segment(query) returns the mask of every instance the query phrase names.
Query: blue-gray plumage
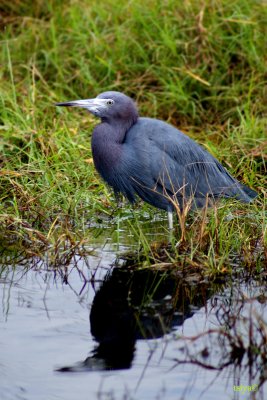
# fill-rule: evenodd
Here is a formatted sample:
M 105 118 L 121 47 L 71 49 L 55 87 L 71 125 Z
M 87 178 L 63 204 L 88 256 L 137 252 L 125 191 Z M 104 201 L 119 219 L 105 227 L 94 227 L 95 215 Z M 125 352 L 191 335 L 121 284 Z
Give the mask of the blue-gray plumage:
M 55 104 L 59 106 L 74 106 L 86 108 L 90 112 L 101 119 L 101 123 L 95 127 L 92 137 L 92 150 L 95 167 L 106 182 L 114 189 L 115 193 L 122 193 L 130 202 L 134 202 L 137 195 L 147 202 L 156 207 L 171 212 L 174 208 L 173 201 L 178 202 L 181 210 L 188 201 L 193 199 L 192 206 L 197 207 L 203 206 L 206 202 L 207 197 L 211 199 L 226 198 L 235 198 L 244 202 L 249 202 L 258 195 L 255 191 L 240 183 L 210 154 L 194 141 L 174 127 L 158 119 L 144 118 L 139 117 L 135 103 L 127 96 L 119 92 L 110 91 L 102 93 L 94 99 L 78 100 Z

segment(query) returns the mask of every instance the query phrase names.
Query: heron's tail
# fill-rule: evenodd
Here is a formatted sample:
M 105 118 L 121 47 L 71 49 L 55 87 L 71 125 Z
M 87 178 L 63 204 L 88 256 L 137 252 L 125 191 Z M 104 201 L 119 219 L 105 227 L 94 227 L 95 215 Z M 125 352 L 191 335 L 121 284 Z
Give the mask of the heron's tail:
M 247 186 L 239 183 L 240 186 L 243 192 L 245 192 L 245 194 L 249 197 L 248 202 L 252 201 L 252 200 L 258 196 L 258 193 Z

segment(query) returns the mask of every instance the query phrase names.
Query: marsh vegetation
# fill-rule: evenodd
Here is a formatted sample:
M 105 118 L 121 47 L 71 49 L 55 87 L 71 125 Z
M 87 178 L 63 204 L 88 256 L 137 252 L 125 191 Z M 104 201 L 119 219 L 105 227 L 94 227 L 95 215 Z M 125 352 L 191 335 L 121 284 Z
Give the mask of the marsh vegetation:
M 128 290 L 124 300 L 118 299 L 118 304 L 126 304 L 131 313 L 139 318 L 140 326 L 149 313 L 169 312 L 165 300 L 153 298 L 169 279 L 175 288 L 171 294 L 173 312 L 177 312 L 180 297 L 193 299 L 193 293 L 208 286 L 207 298 L 192 305 L 200 308 L 208 302 L 208 310 L 214 310 L 215 329 L 204 329 L 188 336 L 178 335 L 174 340 L 175 352 L 172 367 L 189 364 L 215 371 L 218 375 L 233 367 L 229 375 L 241 379 L 244 373 L 262 390 L 266 379 L 266 323 L 264 312 L 258 313 L 260 305 L 266 306 L 267 238 L 266 189 L 267 185 L 266 90 L 266 41 L 267 11 L 266 2 L 250 0 L 178 1 L 113 1 L 45 1 L 2 0 L 0 6 L 0 81 L 0 277 L 5 315 L 8 320 L 9 302 L 14 305 L 13 291 L 20 300 L 32 295 L 19 293 L 20 283 L 28 288 L 25 276 L 39 274 L 44 281 L 40 286 L 46 296 L 48 282 L 61 282 L 68 287 L 68 301 L 75 292 L 75 303 L 84 303 L 84 293 L 90 292 L 91 305 L 95 288 L 104 291 L 115 278 Z M 233 200 L 222 202 L 211 208 L 192 213 L 177 211 L 176 228 L 172 237 L 168 240 L 167 215 L 145 204 L 139 203 L 133 208 L 121 198 L 118 202 L 96 173 L 93 165 L 90 142 L 91 133 L 97 121 L 83 110 L 72 112 L 54 107 L 55 102 L 93 97 L 106 90 L 120 90 L 138 101 L 140 115 L 159 118 L 172 124 L 200 143 L 239 180 L 259 193 L 254 203 L 245 205 Z M 111 243 L 119 268 L 110 274 L 99 289 L 91 258 L 107 242 Z M 152 275 L 153 284 L 140 288 L 139 274 Z M 71 287 L 73 270 L 77 272 L 79 290 Z M 164 313 L 161 328 L 172 327 Z M 249 308 L 254 300 L 257 306 L 255 314 Z M 52 307 L 64 297 L 63 290 Z M 108 268 L 114 268 L 113 260 L 108 260 Z M 35 296 L 40 285 L 33 283 Z M 136 298 L 129 296 L 134 288 L 137 293 Z M 158 274 L 161 278 L 159 283 L 153 277 Z M 34 297 L 30 305 L 40 302 Z M 242 289 L 233 295 L 234 287 Z M 14 279 L 21 272 L 21 279 Z
M 44 2 L 27 2 L 17 0 L 11 3 L 4 0 L 1 5 L 1 173 L 0 205 L 1 237 L 21 245 L 31 254 L 52 246 L 77 246 L 91 239 L 87 229 L 104 220 L 115 224 L 122 216 L 125 224 L 129 223 L 140 238 L 138 219 L 144 213 L 149 220 L 157 211 L 143 205 L 137 206 L 134 219 L 126 201 L 120 208 L 95 172 L 91 157 L 90 134 L 96 121 L 85 112 L 71 113 L 55 109 L 53 103 L 60 100 L 92 97 L 102 91 L 109 89 L 124 91 L 138 101 L 141 114 L 166 120 L 181 129 L 199 142 L 224 164 L 236 178 L 258 191 L 260 197 L 251 205 L 243 206 L 235 202 L 229 202 L 208 213 L 199 213 L 194 217 L 182 216 L 177 234 L 177 241 L 182 233 L 187 252 L 191 260 L 204 258 L 209 265 L 219 268 L 228 263 L 230 257 L 241 257 L 247 266 L 259 266 L 266 257 L 266 93 L 266 30 L 267 12 L 265 2 L 241 1 L 228 2 L 224 1 L 208 2 L 201 6 L 196 0 L 184 3 L 148 1 L 124 2 L 117 4 L 111 0 L 102 5 L 95 1 L 66 3 L 60 1 Z

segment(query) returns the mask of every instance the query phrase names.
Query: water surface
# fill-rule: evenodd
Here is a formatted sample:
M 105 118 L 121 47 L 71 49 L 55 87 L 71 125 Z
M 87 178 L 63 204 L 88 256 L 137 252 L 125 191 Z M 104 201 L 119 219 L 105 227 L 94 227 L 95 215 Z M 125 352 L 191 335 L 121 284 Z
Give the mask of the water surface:
M 15 265 L 3 265 L 0 277 L 1 312 L 0 317 L 0 400 L 29 399 L 47 400 L 100 399 L 213 399 L 265 398 L 267 390 L 263 377 L 267 375 L 266 366 L 262 365 L 260 356 L 255 357 L 255 364 L 248 367 L 247 355 L 233 355 L 229 341 L 240 336 L 245 347 L 249 341 L 249 333 L 253 335 L 253 343 L 262 351 L 260 333 L 256 331 L 262 320 L 267 320 L 266 289 L 262 283 L 250 282 L 215 284 L 211 285 L 206 281 L 192 278 L 184 280 L 178 274 L 152 270 L 134 270 L 122 267 L 122 262 L 118 262 L 117 254 L 134 246 L 126 232 L 119 231 L 120 238 L 115 243 L 110 231 L 106 230 L 91 244 L 94 251 L 91 255 L 83 257 L 73 257 L 71 265 L 64 271 L 55 271 L 44 261 L 29 260 Z M 221 334 L 221 330 L 228 326 L 229 338 Z M 149 240 L 155 235 L 151 230 Z M 210 334 L 201 335 L 210 329 Z

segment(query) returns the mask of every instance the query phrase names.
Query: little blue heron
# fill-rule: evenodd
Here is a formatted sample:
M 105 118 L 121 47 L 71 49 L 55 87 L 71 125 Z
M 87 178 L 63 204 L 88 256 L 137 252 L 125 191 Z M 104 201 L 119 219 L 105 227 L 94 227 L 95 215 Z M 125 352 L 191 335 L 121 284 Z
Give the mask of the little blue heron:
M 115 194 L 121 193 L 133 204 L 137 195 L 146 202 L 160 209 L 168 211 L 169 227 L 172 228 L 172 213 L 177 203 L 181 211 L 187 202 L 191 201 L 192 207 L 203 207 L 208 199 L 215 200 L 219 198 L 235 198 L 243 202 L 247 203 L 257 196 L 256 192 L 239 182 L 209 153 L 193 140 L 177 129 L 169 124 L 157 119 L 139 117 L 136 105 L 131 98 L 120 92 L 110 91 L 99 94 L 97 98 L 71 101 L 55 104 L 59 106 L 73 106 L 85 108 L 95 116 L 101 118 L 101 123 L 96 126 L 92 135 L 92 151 L 95 167 L 102 177 L 114 190 Z

